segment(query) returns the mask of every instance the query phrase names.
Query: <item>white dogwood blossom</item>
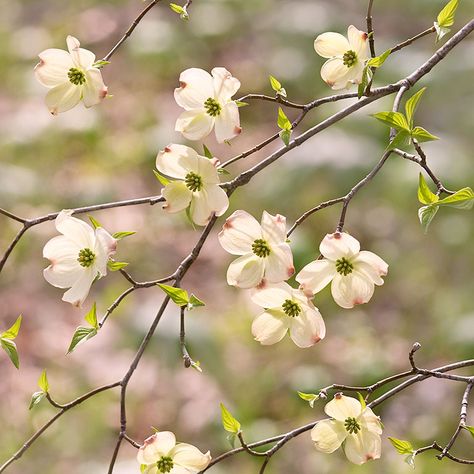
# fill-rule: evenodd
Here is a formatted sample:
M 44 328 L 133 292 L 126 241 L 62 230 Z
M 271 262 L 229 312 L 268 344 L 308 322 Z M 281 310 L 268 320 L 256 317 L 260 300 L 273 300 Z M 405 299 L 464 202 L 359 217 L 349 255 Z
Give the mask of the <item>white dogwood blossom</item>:
M 110 256 L 115 253 L 117 240 L 101 227 L 94 229 L 83 221 L 71 216 L 72 210 L 62 210 L 56 218 L 55 222 L 56 230 L 62 234 L 53 238 L 47 242 L 43 250 L 43 256 L 52 262 L 43 272 L 45 279 L 52 285 L 59 288 L 71 288 L 63 294 L 62 300 L 76 306 L 81 306 L 88 294 L 91 286 L 95 279 L 107 275 L 107 264 Z
M 158 432 L 146 439 L 143 446 L 138 450 L 137 459 L 141 466 L 141 473 L 144 474 L 194 474 L 206 468 L 211 460 L 211 456 L 209 451 L 205 454 L 195 447 L 189 444 L 183 443 L 176 443 L 175 435 L 171 432 L 167 431 Z
M 367 33 L 359 30 L 352 25 L 348 27 L 347 39 L 339 33 L 329 32 L 319 35 L 314 42 L 314 48 L 319 55 L 325 58 L 329 58 L 324 64 L 321 69 L 321 78 L 334 90 L 338 90 L 348 88 L 353 84 L 361 83 L 364 66 L 369 54 L 368 49 Z
M 319 292 L 332 281 L 331 286 L 332 295 L 337 304 L 344 308 L 351 308 L 359 304 L 367 303 L 372 297 L 374 290 L 374 285 L 380 285 L 384 283 L 382 277 L 388 273 L 388 264 L 374 253 L 367 251 L 360 251 L 360 244 L 355 238 L 346 233 L 337 232 L 333 234 L 327 234 L 321 243 L 319 249 L 324 259 L 315 260 L 304 267 L 295 278 L 300 284 L 303 291 L 308 295 L 313 295 Z
M 278 283 L 286 280 L 294 274 L 293 257 L 290 247 L 286 241 L 286 217 L 277 214 L 275 217 L 264 210 L 260 225 L 254 217 L 242 210 L 237 210 L 227 219 L 218 237 L 222 247 L 231 254 L 241 256 L 229 265 L 227 273 L 227 284 L 243 288 L 252 288 L 261 284 L 264 278 L 269 283 Z
M 254 291 L 252 295 L 252 301 L 266 310 L 255 319 L 252 325 L 252 333 L 255 339 L 263 345 L 270 345 L 279 342 L 289 332 L 290 337 L 297 346 L 303 348 L 311 347 L 325 337 L 325 324 L 319 311 L 308 299 L 302 291 L 293 288 L 283 282 L 276 285 L 268 285 L 264 283 L 259 289 Z
M 40 61 L 35 68 L 35 76 L 40 83 L 49 89 L 45 101 L 50 112 L 54 115 L 69 110 L 77 105 L 82 99 L 86 107 L 91 107 L 101 102 L 107 95 L 107 88 L 104 83 L 99 68 L 94 66 L 96 58 L 93 52 L 80 48 L 80 42 L 72 36 L 67 36 L 68 51 L 54 48 L 48 49 L 39 54 Z
M 311 437 L 317 450 L 326 453 L 332 453 L 342 445 L 348 460 L 359 465 L 371 460 L 381 458 L 381 440 L 382 426 L 379 418 L 373 412 L 371 408 L 365 407 L 356 399 L 338 393 L 325 407 L 325 413 L 333 419 L 319 421 L 311 431 Z
M 189 207 L 189 214 L 194 223 L 202 226 L 206 225 L 214 214 L 218 216 L 224 214 L 229 205 L 228 197 L 224 190 L 219 186 L 220 180 L 216 166 L 218 162 L 199 155 L 191 148 L 183 145 L 171 144 L 158 153 L 156 161 L 156 166 L 159 172 L 176 180 L 168 183 L 163 190 L 163 196 L 166 200 L 166 204 L 162 207 L 168 212 L 173 213 L 181 211 Z
M 176 121 L 175 130 L 181 132 L 186 139 L 193 140 L 200 140 L 207 136 L 215 126 L 216 139 L 220 143 L 233 138 L 241 133 L 239 113 L 237 104 L 231 99 L 240 87 L 240 81 L 232 76 L 224 67 L 215 67 L 210 73 L 198 68 L 191 68 L 184 71 L 180 74 L 179 81 L 180 87 L 175 89 L 174 96 L 177 104 L 185 110 Z

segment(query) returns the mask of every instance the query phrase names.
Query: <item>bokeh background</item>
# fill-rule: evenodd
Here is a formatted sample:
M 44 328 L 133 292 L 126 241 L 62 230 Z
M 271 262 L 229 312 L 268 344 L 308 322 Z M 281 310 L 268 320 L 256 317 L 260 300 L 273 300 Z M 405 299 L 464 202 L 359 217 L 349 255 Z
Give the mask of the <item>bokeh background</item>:
M 258 310 L 244 292 L 226 286 L 225 271 L 232 258 L 219 247 L 215 231 L 182 284 L 208 304 L 188 314 L 188 345 L 192 356 L 202 362 L 203 374 L 182 367 L 178 341 L 178 311 L 170 305 L 128 389 L 129 435 L 140 441 L 152 433 L 151 426 L 173 430 L 179 438 L 217 455 L 229 448 L 220 421 L 219 402 L 223 401 L 242 423 L 248 442 L 271 436 L 323 417 L 322 401 L 312 409 L 295 394 L 297 390 L 312 392 L 332 382 L 363 385 L 407 368 L 407 352 L 416 340 L 424 346 L 418 354 L 419 364 L 430 367 L 474 356 L 472 213 L 442 208 L 425 236 L 417 220 L 417 166 L 394 155 L 369 187 L 364 188 L 350 204 L 346 226 L 366 247 L 390 262 L 389 276 L 368 305 L 345 311 L 334 303 L 327 288 L 315 300 L 327 323 L 327 338 L 311 349 L 300 350 L 288 339 L 268 348 L 253 342 L 249 327 Z M 140 0 L 0 1 L 0 206 L 29 218 L 65 208 L 159 194 L 161 189 L 152 172 L 157 151 L 171 142 L 186 143 L 173 129 L 179 111 L 172 94 L 180 72 L 189 67 L 224 66 L 242 81 L 241 95 L 251 92 L 271 93 L 267 75 L 277 76 L 293 101 L 303 102 L 332 93 L 318 76 L 323 61 L 313 50 L 313 38 L 325 31 L 344 32 L 350 23 L 364 30 L 366 1 L 194 0 L 189 23 L 182 21 L 162 3 L 148 15 L 102 73 L 113 97 L 91 111 L 80 106 L 58 117 L 50 116 L 43 102 L 46 91 L 34 80 L 33 69 L 39 52 L 50 47 L 65 48 L 65 35 L 72 34 L 101 58 L 113 46 L 143 6 Z M 42 276 L 42 247 L 56 233 L 51 221 L 29 231 L 9 259 L 0 280 L 0 330 L 6 329 L 21 312 L 25 318 L 17 343 L 22 364 L 18 372 L 0 352 L 0 463 L 8 457 L 55 412 L 45 401 L 29 412 L 28 403 L 42 369 L 47 369 L 53 396 L 64 403 L 98 385 L 117 380 L 124 374 L 163 296 L 158 288 L 137 291 L 125 300 L 100 333 L 69 356 L 65 355 L 71 336 L 95 300 L 101 315 L 128 284 L 116 272 L 97 283 L 81 311 L 61 301 L 62 291 L 49 286 Z M 385 98 L 320 134 L 288 154 L 233 195 L 230 211 L 243 208 L 259 217 L 263 210 L 286 215 L 290 224 L 306 210 L 320 202 L 346 193 L 378 160 L 386 144 L 388 130 L 368 115 L 391 107 L 391 98 Z M 414 386 L 378 408 L 385 426 L 382 459 L 359 467 L 348 464 L 341 450 L 329 456 L 314 451 L 308 434 L 297 438 L 273 458 L 268 473 L 403 473 L 410 470 L 386 439 L 387 435 L 410 440 L 418 447 L 435 440 L 446 443 L 457 423 L 463 386 L 435 379 Z M 468 38 L 416 87 L 429 86 L 417 114 L 417 122 L 442 140 L 425 146 L 432 167 L 450 189 L 473 185 L 472 151 L 473 97 L 473 38 Z M 109 391 L 75 409 L 53 426 L 8 472 L 14 473 L 81 474 L 106 472 L 119 426 L 118 391 Z M 93 213 L 109 231 L 135 230 L 137 234 L 120 243 L 117 259 L 130 262 L 130 274 L 142 281 L 168 275 L 192 247 L 199 235 L 181 215 L 165 215 L 159 205 L 130 207 Z M 375 2 L 374 19 L 378 53 L 430 26 L 445 2 L 440 0 Z M 244 132 L 229 145 L 218 146 L 210 136 L 205 144 L 224 161 L 275 133 L 277 109 L 272 103 L 254 102 L 240 111 Z M 297 270 L 316 256 L 320 239 L 335 228 L 340 210 L 335 206 L 312 217 L 293 234 L 292 242 Z M 377 76 L 376 84 L 392 83 L 413 70 L 436 50 L 433 35 L 389 58 Z M 438 460 L 429 453 L 416 458 L 417 473 L 469 473 L 472 468 Z M 258 472 L 256 460 L 241 454 L 213 468 L 212 473 Z M 115 472 L 119 474 L 138 472 L 134 448 L 124 443 Z M 311 112 L 299 130 L 306 129 L 344 106 L 339 102 Z M 0 246 L 4 250 L 18 229 L 18 225 L 0 215 Z M 281 144 L 276 144 L 228 169 L 233 176 L 264 157 Z M 465 432 L 454 450 L 461 456 L 474 456 L 474 440 Z M 461 2 L 455 27 L 459 27 L 474 14 L 473 2 Z M 474 412 L 471 407 L 469 424 L 474 424 Z

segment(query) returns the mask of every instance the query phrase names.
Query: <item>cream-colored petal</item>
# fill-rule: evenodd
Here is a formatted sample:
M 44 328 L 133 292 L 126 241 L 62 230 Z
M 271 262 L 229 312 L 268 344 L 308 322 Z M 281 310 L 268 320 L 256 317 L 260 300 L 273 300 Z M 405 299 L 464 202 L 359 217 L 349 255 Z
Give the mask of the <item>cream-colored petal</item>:
M 359 419 L 360 424 L 362 428 L 377 434 L 382 434 L 382 425 L 379 417 L 367 406 L 362 413 Z
M 180 179 L 185 179 L 186 175 L 191 171 L 199 174 L 199 167 L 198 163 L 199 157 L 195 150 L 187 146 L 178 144 L 170 144 L 159 152 L 156 159 L 156 166 L 159 172 L 170 177 Z
M 43 256 L 52 262 L 43 272 L 45 279 L 53 286 L 61 288 L 69 288 L 79 279 L 82 273 L 83 269 L 77 260 L 80 249 L 77 244 L 66 237 L 61 235 L 53 238 L 46 244 L 43 250 Z
M 87 248 L 93 250 L 95 246 L 95 233 L 91 226 L 87 224 L 83 221 L 72 216 L 72 210 L 62 210 L 55 219 L 55 226 L 58 232 L 59 232 L 75 243 L 80 249 Z
M 175 125 L 175 131 L 181 132 L 183 136 L 189 140 L 201 140 L 210 134 L 214 125 L 215 119 L 209 115 L 202 109 L 191 109 L 193 110 L 188 110 L 182 113 L 178 118 Z
M 238 107 L 235 102 L 230 102 L 225 105 L 223 105 L 220 114 L 215 119 L 215 133 L 217 142 L 222 143 L 235 137 L 241 133 L 240 120 Z
M 255 240 L 262 238 L 261 229 L 260 225 L 253 216 L 242 210 L 237 210 L 229 217 L 227 219 L 221 231 L 218 236 L 220 244 L 226 251 L 234 255 L 243 255 L 252 251 L 252 245 Z
M 55 115 L 69 110 L 76 106 L 80 102 L 82 94 L 82 87 L 74 85 L 70 82 L 65 82 L 58 85 L 49 90 L 45 99 L 46 104 L 51 114 Z
M 259 342 L 263 345 L 271 345 L 276 343 L 283 339 L 288 329 L 289 318 L 282 312 L 276 311 L 267 311 L 256 317 L 253 322 L 252 327 L 252 334 L 257 342 Z
M 327 259 L 335 261 L 343 257 L 350 258 L 359 252 L 360 248 L 360 244 L 355 238 L 344 232 L 340 233 L 327 234 L 322 241 L 319 248 L 322 255 Z
M 299 315 L 289 320 L 291 320 L 289 329 L 291 338 L 296 345 L 301 348 L 306 348 L 312 346 L 324 338 L 326 333 L 325 323 L 318 309 L 308 307 L 304 307 Z
M 272 283 L 278 283 L 286 280 L 292 276 L 294 272 L 293 257 L 291 249 L 288 244 L 282 243 L 283 244 L 271 246 L 270 254 L 264 259 L 265 263 L 265 279 Z
M 205 185 L 219 184 L 220 180 L 218 172 L 214 161 L 205 157 L 199 155 L 197 162 L 197 169 L 196 173 L 201 177 Z
M 323 420 L 318 422 L 311 431 L 311 437 L 317 450 L 326 453 L 331 453 L 337 450 L 345 439 L 348 433 L 346 431 L 343 423 L 333 420 Z
M 174 434 L 169 431 L 164 431 L 162 432 L 158 432 L 146 439 L 143 445 L 139 450 L 137 454 L 137 459 L 140 464 L 146 464 L 146 465 L 155 463 L 163 456 L 169 456 L 169 453 L 172 451 L 176 444 L 176 439 Z
M 66 82 L 69 82 L 68 73 L 69 69 L 74 66 L 70 55 L 66 51 L 58 49 L 52 48 L 44 51 L 39 54 L 40 61 L 36 66 L 34 71 L 37 79 L 41 84 L 47 87 L 53 87 Z
M 364 68 L 364 62 L 358 61 L 355 65 L 350 68 L 346 77 L 345 80 L 350 82 L 350 84 L 359 84 L 362 80 Z M 346 84 L 345 83 L 344 88 L 347 88 L 351 86 Z
M 183 181 L 172 181 L 163 189 L 162 194 L 166 201 L 167 202 L 163 205 L 163 209 L 170 213 L 174 213 L 179 212 L 187 208 L 191 202 L 192 197 L 192 193 L 187 187 Z
M 95 60 L 95 54 L 88 50 L 80 48 L 80 42 L 76 38 L 72 36 L 68 36 L 66 40 L 69 52 L 74 63 L 76 67 L 85 70 L 91 67 Z
M 79 279 L 75 281 L 71 288 L 66 292 L 64 294 L 62 298 L 63 301 L 70 303 L 74 306 L 81 307 L 83 303 L 87 297 L 91 286 L 97 275 L 94 271 L 93 267 L 89 267 L 83 269 L 82 273 Z
M 348 397 L 339 393 L 334 396 L 335 397 L 331 401 L 326 404 L 324 410 L 327 415 L 339 421 L 344 422 L 348 418 L 358 418 L 362 411 L 362 407 L 359 401 L 352 397 Z
M 350 49 L 354 51 L 357 55 L 358 60 L 362 62 L 367 58 L 368 54 L 368 37 L 367 33 L 358 29 L 351 24 L 348 28 L 348 38 L 350 46 Z
M 381 439 L 378 434 L 365 430 L 361 430 L 356 434 L 348 435 L 344 445 L 344 450 L 347 457 L 352 463 L 359 464 L 363 464 L 368 461 L 380 458 L 381 454 Z
M 339 90 L 345 88 L 350 79 L 347 78 L 350 74 L 350 68 L 349 68 L 343 64 L 343 60 L 339 56 L 329 60 L 324 63 L 321 69 L 321 76 L 324 81 L 334 90 Z
M 184 443 L 178 443 L 169 454 L 173 460 L 174 464 L 188 469 L 192 472 L 198 472 L 207 467 L 211 460 L 211 456 L 209 451 L 206 453 L 202 453 L 199 449 L 192 445 Z
M 367 303 L 371 298 L 374 292 L 374 283 L 365 275 L 356 271 L 354 271 L 346 276 L 339 274 L 336 275 L 333 280 L 331 286 L 331 292 L 334 299 L 337 304 L 342 307 L 348 309 L 352 308 L 356 305 Z
M 104 84 L 100 70 L 95 68 L 90 68 L 86 73 L 86 81 L 83 87 L 83 99 L 85 107 L 91 107 L 101 102 L 107 95 L 107 86 Z
M 263 239 L 267 241 L 271 245 L 278 245 L 286 242 L 286 217 L 278 214 L 274 216 L 270 214 L 266 211 L 263 211 L 261 223 L 262 233 Z
M 353 261 L 354 266 L 358 272 L 365 274 L 369 278 L 377 285 L 381 285 L 384 283 L 382 277 L 387 275 L 388 269 L 388 264 L 382 259 L 378 256 L 372 252 L 368 251 L 361 251 Z
M 216 67 L 212 69 L 211 73 L 213 77 L 214 92 L 214 96 L 221 105 L 226 104 L 231 98 L 237 92 L 240 87 L 241 83 L 237 78 L 233 77 L 231 73 L 226 69 L 222 67 Z
M 252 291 L 251 298 L 254 303 L 266 309 L 280 309 L 286 299 L 292 299 L 292 288 L 286 283 L 283 282 L 278 284 L 266 284 L 261 288 L 257 288 Z
M 262 281 L 264 273 L 264 264 L 261 258 L 258 257 L 252 253 L 243 255 L 232 262 L 229 267 L 227 273 L 227 284 L 241 288 L 252 288 L 257 286 Z
M 178 105 L 186 110 L 196 109 L 200 109 L 204 110 L 204 102 L 209 98 L 214 98 L 214 89 L 213 78 L 208 72 L 198 68 L 191 68 L 181 72 L 179 79 L 180 87 L 175 89 L 174 93 L 174 97 Z
M 95 259 L 93 265 L 98 274 L 102 277 L 107 274 L 107 265 L 110 257 L 115 253 L 117 245 L 117 240 L 112 237 L 104 228 L 100 227 L 95 230 L 96 237 L 95 248 L 94 247 Z
M 229 205 L 228 195 L 217 185 L 211 185 L 206 187 L 205 187 L 200 191 L 194 192 L 191 203 L 190 212 L 193 221 L 198 225 L 204 226 L 209 222 L 213 214 L 219 216 L 225 213 Z
M 320 260 L 316 260 L 308 264 L 300 271 L 296 277 L 296 281 L 300 284 L 303 291 L 307 294 L 316 294 L 329 284 L 336 274 L 336 268 L 334 262 L 324 259 Z
M 317 53 L 321 56 L 325 58 L 331 58 L 335 56 L 341 56 L 350 49 L 349 41 L 342 35 L 338 33 L 332 32 L 328 32 L 320 35 L 315 39 L 314 44 L 314 48 Z

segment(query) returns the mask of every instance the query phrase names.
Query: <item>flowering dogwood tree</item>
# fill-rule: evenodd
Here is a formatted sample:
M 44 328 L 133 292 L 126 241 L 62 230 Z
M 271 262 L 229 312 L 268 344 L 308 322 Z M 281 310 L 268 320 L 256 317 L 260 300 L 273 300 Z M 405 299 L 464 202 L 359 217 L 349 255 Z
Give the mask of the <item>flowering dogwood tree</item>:
M 427 230 L 441 208 L 469 210 L 474 203 L 474 193 L 468 185 L 452 191 L 443 184 L 426 153 L 424 143 L 440 139 L 420 125 L 415 113 L 434 83 L 444 58 L 456 56 L 474 29 L 472 18 L 454 28 L 456 18 L 465 6 L 457 0 L 446 1 L 436 12 L 417 13 L 429 27 L 377 54 L 378 42 L 389 43 L 382 28 L 376 26 L 373 0 L 359 6 L 350 26 L 341 22 L 313 31 L 314 51 L 327 61 L 319 65 L 324 88 L 338 91 L 335 95 L 299 97 L 267 70 L 272 96 L 256 91 L 237 97 L 238 90 L 251 91 L 251 66 L 236 72 L 231 57 L 222 57 L 211 68 L 197 57 L 173 71 L 175 87 L 156 91 L 175 100 L 176 115 L 164 113 L 166 137 L 153 137 L 153 157 L 147 161 L 149 177 L 157 177 L 155 194 L 81 206 L 73 204 L 54 210 L 48 201 L 46 214 L 28 218 L 32 210 L 20 204 L 0 210 L 4 227 L 20 224 L 19 230 L 7 244 L 0 261 L 1 278 L 20 271 L 29 281 L 68 290 L 48 293 L 48 311 L 54 312 L 67 303 L 86 323 L 71 333 L 67 353 L 86 352 L 108 338 L 121 345 L 109 327 L 117 323 L 110 318 L 140 289 L 154 290 L 160 301 L 139 299 L 129 315 L 146 327 L 124 367 L 108 362 L 96 385 L 67 403 L 58 403 L 56 393 L 66 396 L 59 380 L 48 379 L 46 370 L 39 369 L 38 391 L 31 390 L 31 412 L 47 407 L 54 411 L 28 432 L 0 465 L 0 471 L 23 472 L 23 458 L 42 455 L 33 449 L 55 427 L 60 433 L 62 424 L 83 405 L 93 404 L 103 392 L 119 392 L 103 411 L 117 410 L 107 432 L 109 450 L 96 466 L 72 472 L 119 472 L 193 474 L 215 471 L 225 462 L 230 466 L 239 452 L 260 461 L 245 472 L 277 472 L 313 472 L 312 465 L 302 466 L 298 456 L 289 457 L 282 468 L 273 456 L 296 438 L 306 439 L 305 448 L 318 466 L 326 453 L 352 464 L 378 463 L 397 452 L 414 468 L 420 455 L 434 454 L 454 466 L 474 466 L 474 457 L 455 452 L 464 433 L 474 435 L 467 406 L 474 385 L 473 358 L 442 361 L 433 369 L 422 368 L 414 359 L 421 344 L 404 340 L 407 368 L 392 374 L 369 349 L 360 360 L 376 369 L 370 382 L 333 383 L 329 359 L 340 360 L 341 352 L 370 331 L 355 307 L 370 307 L 391 280 L 405 282 L 404 269 L 396 253 L 371 248 L 371 233 L 384 224 L 372 201 L 354 213 L 372 213 L 371 225 L 346 225 L 349 206 L 362 188 L 369 188 L 374 177 L 396 159 L 418 165 L 417 186 L 419 233 L 415 236 L 418 248 L 424 245 Z M 173 393 L 156 413 L 143 407 L 140 431 L 132 407 L 139 405 L 130 393 L 146 386 L 146 376 L 133 390 L 131 384 L 146 362 L 149 373 L 155 371 L 156 358 L 146 359 L 161 331 L 164 314 L 171 312 L 180 325 L 172 335 L 184 361 L 179 373 L 193 367 L 200 381 L 218 364 L 226 364 L 212 338 L 198 361 L 192 358 L 187 345 L 194 332 L 185 328 L 197 311 L 239 319 L 242 304 L 253 307 L 253 319 L 240 322 L 260 355 L 277 342 L 283 353 L 274 352 L 265 364 L 257 356 L 252 363 L 261 372 L 271 364 L 279 377 L 298 371 L 298 357 L 306 357 L 326 375 L 320 380 L 304 380 L 303 391 L 282 388 L 306 401 L 305 424 L 288 409 L 285 428 L 270 429 L 263 439 L 248 441 L 258 431 L 248 428 L 249 420 L 239 421 L 223 403 L 212 403 L 208 419 L 220 421 L 232 448 L 213 450 L 219 444 L 204 433 L 189 443 L 179 423 L 166 413 L 179 404 Z M 97 108 L 106 108 L 122 91 L 120 74 L 108 74 L 120 57 L 124 44 L 133 45 L 150 12 L 161 9 L 184 30 L 193 25 L 193 10 L 211 2 L 204 0 L 175 5 L 151 0 L 102 59 L 70 35 L 66 36 L 67 51 L 53 46 L 37 51 L 39 62 L 29 73 L 47 90 L 44 107 L 59 124 L 83 102 L 86 121 Z M 303 191 L 304 181 L 291 178 L 289 187 L 282 186 L 265 208 L 254 191 L 245 191 L 251 181 L 264 190 L 272 188 L 274 164 L 290 152 L 307 149 L 312 156 L 320 153 L 312 138 L 330 128 L 337 129 L 341 120 L 370 105 L 370 130 L 386 131 L 377 162 L 361 180 L 345 175 L 341 180 L 352 183 L 345 194 L 321 199 L 324 177 L 308 183 L 311 208 L 292 209 L 292 197 Z M 405 389 L 429 379 L 438 383 L 456 381 L 458 399 L 447 399 L 457 416 L 453 433 L 442 433 L 443 441 L 435 441 L 430 431 L 419 446 L 401 438 L 410 437 L 381 410 L 405 395 Z M 14 303 L 6 305 L 0 342 L 4 355 L 22 375 L 23 331 L 36 341 L 33 310 L 21 313 Z M 407 54 L 409 47 L 428 35 L 437 41 L 429 54 L 393 80 L 385 81 L 384 68 L 392 56 Z M 41 275 L 34 264 L 13 259 L 30 234 L 54 221 L 56 235 L 39 234 L 42 256 L 50 262 Z M 159 227 L 146 219 L 135 221 L 133 231 L 121 211 L 144 204 L 161 206 Z M 258 120 L 248 116 L 267 101 L 274 133 L 262 140 Z M 340 307 L 357 337 L 347 342 L 332 321 Z M 222 400 L 234 399 L 232 413 L 242 413 L 239 403 L 254 391 L 239 381 L 239 393 L 222 393 Z M 183 240 L 192 243 L 170 272 L 169 256 L 180 249 Z M 223 264 L 199 266 L 205 246 Z M 114 272 L 128 287 L 116 295 L 107 272 Z M 314 216 L 317 232 L 308 237 L 296 233 Z M 391 298 L 410 306 L 411 291 L 392 291 Z M 334 221 L 318 219 L 321 210 L 341 206 Z M 139 94 L 139 78 L 133 73 L 133 91 L 143 102 L 153 99 Z M 403 229 L 390 234 L 392 248 L 398 247 Z M 326 118 L 310 118 L 310 112 L 327 106 Z M 233 329 L 223 336 L 210 332 L 213 338 L 225 337 L 227 346 L 234 343 Z M 248 357 L 238 345 L 232 364 Z M 208 280 L 217 286 L 203 297 L 200 292 Z M 333 464 L 323 472 L 346 472 L 342 464 Z M 141 279 L 142 267 L 154 272 L 151 279 Z M 334 303 L 331 307 L 323 297 L 328 286 Z M 112 295 L 112 303 L 104 310 L 101 299 Z M 139 318 L 152 305 L 153 319 Z M 106 120 L 120 122 L 118 108 Z M 98 211 L 105 211 L 106 229 L 99 220 Z M 195 409 L 183 415 L 189 422 L 199 410 Z M 240 140 L 245 140 L 243 151 L 233 154 Z M 68 147 L 54 147 L 57 159 Z M 144 244 L 134 246 L 133 239 L 141 234 Z M 106 212 L 118 213 L 110 226 Z M 116 93 L 110 97 L 102 76 Z M 452 355 L 432 353 L 434 361 Z M 400 356 L 387 351 L 385 362 Z M 64 465 L 60 450 L 52 457 Z M 221 291 L 230 291 L 224 302 L 219 299 Z M 202 394 L 198 389 L 192 397 L 199 403 Z M 283 389 L 273 380 L 272 393 Z M 427 325 L 442 324 L 425 316 Z M 171 385 L 164 374 L 158 384 Z M 347 357 L 348 366 L 355 367 L 358 362 Z M 125 124 L 121 133 L 135 133 Z M 391 310 L 388 302 L 376 312 Z M 95 43 L 81 34 L 83 44 Z M 77 185 L 71 177 L 64 188 Z M 127 262 L 115 260 L 128 252 Z M 252 10 L 245 1 L 238 8 Z M 306 174 L 298 166 L 294 176 Z M 386 454 L 389 442 L 395 450 Z M 112 164 L 117 173 L 122 163 Z

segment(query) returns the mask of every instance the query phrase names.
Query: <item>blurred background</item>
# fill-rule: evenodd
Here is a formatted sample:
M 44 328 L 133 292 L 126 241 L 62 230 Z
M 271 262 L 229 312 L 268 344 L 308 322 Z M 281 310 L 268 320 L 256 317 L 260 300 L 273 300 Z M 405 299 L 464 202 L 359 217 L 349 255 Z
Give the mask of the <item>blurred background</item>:
M 366 385 L 408 367 L 407 353 L 416 340 L 424 347 L 416 354 L 419 364 L 428 368 L 474 356 L 472 212 L 441 208 L 426 236 L 417 219 L 418 166 L 394 155 L 374 181 L 360 192 L 350 205 L 345 228 L 391 265 L 388 276 L 369 304 L 349 311 L 337 307 L 326 288 L 315 300 L 327 324 L 327 338 L 309 350 L 298 349 L 289 338 L 268 348 L 253 341 L 249 327 L 259 309 L 250 302 L 247 292 L 226 286 L 225 272 L 232 258 L 219 247 L 216 236 L 220 223 L 205 245 L 201 256 L 182 284 L 206 302 L 206 307 L 189 313 L 187 326 L 188 350 L 203 366 L 203 374 L 183 368 L 178 341 L 179 321 L 177 309 L 170 305 L 128 389 L 128 435 L 140 441 L 152 433 L 151 426 L 176 432 L 178 440 L 192 443 L 215 456 L 229 448 L 220 421 L 219 402 L 223 401 L 241 422 L 248 442 L 272 436 L 323 417 L 323 401 L 311 408 L 297 396 L 296 391 L 313 392 L 331 383 Z M 272 94 L 268 79 L 269 73 L 281 80 L 291 100 L 301 103 L 333 93 L 318 76 L 323 60 L 313 50 L 313 39 L 325 30 L 345 33 L 349 23 L 365 30 L 366 1 L 195 0 L 190 11 L 191 21 L 185 23 L 163 3 L 150 12 L 102 73 L 113 97 L 91 110 L 79 107 L 53 118 L 44 105 L 45 90 L 32 75 L 38 53 L 47 48 L 65 48 L 65 36 L 72 34 L 100 58 L 105 55 L 144 6 L 139 0 L 0 1 L 0 206 L 27 218 L 67 208 L 159 194 L 161 186 L 152 175 L 157 151 L 171 142 L 186 143 L 173 127 L 181 110 L 172 99 L 180 71 L 190 67 L 226 66 L 243 84 L 237 96 L 252 92 Z M 100 315 L 128 285 L 121 275 L 113 272 L 95 285 L 82 310 L 61 302 L 62 291 L 48 285 L 42 276 L 44 243 L 56 234 L 53 221 L 30 229 L 11 256 L 0 279 L 0 330 L 6 330 L 21 312 L 25 318 L 17 342 L 22 362 L 18 372 L 0 352 L 0 464 L 55 412 L 45 401 L 29 412 L 28 405 L 42 369 L 47 369 L 52 395 L 63 403 L 95 387 L 122 378 L 163 297 L 160 289 L 139 290 L 126 299 L 97 336 L 66 357 L 70 338 L 95 300 Z M 285 215 L 292 224 L 300 214 L 322 201 L 344 194 L 375 165 L 387 144 L 387 129 L 368 115 L 391 108 L 392 96 L 371 105 L 293 150 L 234 194 L 228 214 L 242 207 L 259 218 L 263 210 Z M 273 458 L 268 473 L 404 473 L 410 470 L 386 439 L 388 435 L 412 441 L 417 448 L 435 440 L 445 445 L 457 424 L 463 385 L 434 379 L 414 386 L 376 409 L 385 424 L 382 459 L 359 467 L 351 465 L 340 450 L 330 456 L 316 452 L 307 433 L 290 443 Z M 417 113 L 417 123 L 442 139 L 424 146 L 433 169 L 450 190 L 472 185 L 473 63 L 473 36 L 462 43 L 415 88 L 428 87 Z M 119 428 L 118 391 L 109 391 L 67 413 L 7 473 L 105 473 Z M 129 271 L 139 281 L 159 278 L 172 272 L 199 237 L 182 215 L 165 215 L 158 205 L 121 208 L 92 214 L 111 232 L 132 230 L 138 233 L 120 242 L 117 260 L 130 262 Z M 445 0 L 398 1 L 374 3 L 377 53 L 431 26 Z M 277 108 L 273 103 L 254 102 L 241 110 L 243 133 L 229 145 L 218 146 L 210 135 L 204 143 L 223 161 L 249 148 L 276 131 Z M 291 236 L 297 271 L 315 257 L 321 238 L 336 227 L 340 208 L 334 206 L 311 217 Z M 428 58 L 436 48 L 432 35 L 389 58 L 377 75 L 376 86 L 399 80 Z M 436 459 L 432 452 L 416 458 L 417 473 L 471 473 L 472 468 Z M 242 453 L 211 469 L 211 473 L 257 473 L 260 464 Z M 139 472 L 135 449 L 124 442 L 115 471 L 119 474 Z M 298 132 L 316 124 L 348 103 L 338 102 L 310 112 Z M 0 249 L 5 249 L 20 227 L 0 215 Z M 229 168 L 233 177 L 281 145 L 277 143 Z M 474 439 L 463 432 L 454 453 L 473 458 Z M 455 31 L 474 14 L 473 2 L 460 2 Z M 474 409 L 470 408 L 469 424 L 474 424 Z M 292 120 L 296 111 L 286 111 Z

